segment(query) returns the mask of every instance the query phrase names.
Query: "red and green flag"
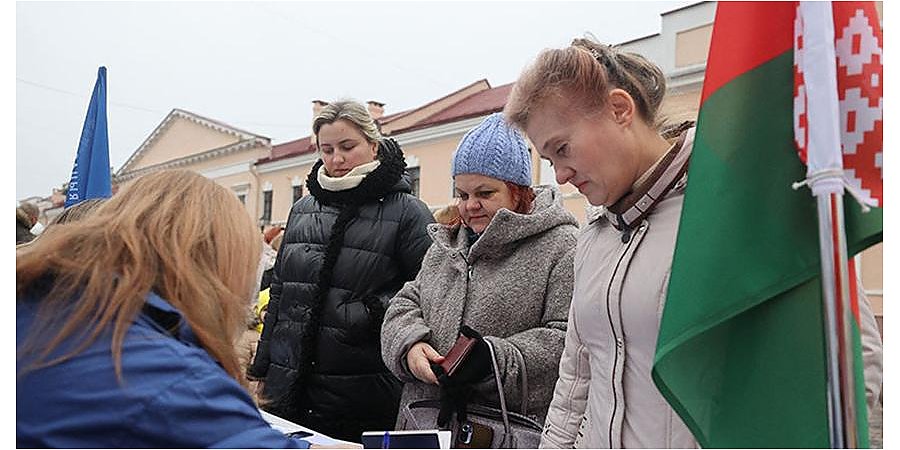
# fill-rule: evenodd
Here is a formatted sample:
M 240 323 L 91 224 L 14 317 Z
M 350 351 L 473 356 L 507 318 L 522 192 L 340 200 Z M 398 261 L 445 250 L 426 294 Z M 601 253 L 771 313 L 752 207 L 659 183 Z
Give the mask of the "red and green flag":
M 826 355 L 816 198 L 806 189 L 794 189 L 793 184 L 807 178 L 807 162 L 813 165 L 810 133 L 830 129 L 822 124 L 822 115 L 836 118 L 829 131 L 839 140 L 842 183 L 853 195 L 844 200 L 847 251 L 851 256 L 882 240 L 882 30 L 872 2 L 835 3 L 833 10 L 833 74 L 824 74 L 837 80 L 837 111 L 822 111 L 806 96 L 814 94 L 806 79 L 815 74 L 802 70 L 817 64 L 802 64 L 807 38 L 798 2 L 718 2 L 687 187 L 664 313 L 661 321 L 653 374 L 654 382 L 703 447 L 826 447 L 830 446 L 826 392 Z M 864 393 L 857 416 L 862 446 L 868 446 Z M 856 198 L 876 207 L 863 213 Z M 854 328 L 857 356 L 860 352 L 857 318 Z M 856 371 L 861 391 L 862 365 L 857 358 Z

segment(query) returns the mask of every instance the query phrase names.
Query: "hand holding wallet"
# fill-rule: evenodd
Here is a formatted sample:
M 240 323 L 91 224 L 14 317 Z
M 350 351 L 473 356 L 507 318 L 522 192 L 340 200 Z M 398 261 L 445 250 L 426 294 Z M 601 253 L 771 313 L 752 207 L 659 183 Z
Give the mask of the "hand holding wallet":
M 492 373 L 492 368 L 489 350 L 481 335 L 476 331 L 464 324 L 460 329 L 460 333 L 454 345 L 447 353 L 444 360 L 439 366 L 443 372 L 454 384 L 468 384 L 481 381 Z M 441 373 L 435 371 L 436 376 L 441 377 Z
M 452 413 L 456 412 L 461 421 L 465 421 L 466 407 L 474 391 L 474 385 L 487 379 L 493 373 L 490 351 L 487 344 L 480 334 L 464 324 L 460 329 L 460 333 L 455 343 L 447 353 L 443 361 L 439 364 L 432 363 L 431 367 L 440 385 L 441 397 L 441 408 L 438 415 L 438 425 L 444 427 L 449 423 Z M 479 432 L 477 438 L 480 443 L 483 432 Z
M 447 353 L 444 360 L 440 365 L 444 372 L 448 376 L 453 376 L 457 370 L 475 346 L 476 342 L 476 339 L 460 334 L 457 339 L 453 347 Z

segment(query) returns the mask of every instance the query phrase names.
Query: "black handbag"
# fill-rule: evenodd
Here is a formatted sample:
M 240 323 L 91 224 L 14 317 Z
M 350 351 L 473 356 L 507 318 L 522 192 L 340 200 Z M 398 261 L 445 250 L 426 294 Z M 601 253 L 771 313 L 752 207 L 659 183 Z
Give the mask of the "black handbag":
M 478 404 L 467 405 L 466 409 L 467 417 L 465 423 L 460 423 L 455 415 L 450 422 L 451 440 L 456 448 L 538 448 L 541 439 L 542 427 L 537 421 L 527 416 L 528 387 L 524 361 L 521 362 L 522 374 L 522 413 L 508 411 L 493 344 L 489 340 L 485 340 L 490 351 L 495 381 L 499 396 L 500 409 Z M 399 412 L 400 419 L 398 429 L 410 430 L 438 429 L 437 420 L 441 405 L 439 399 L 427 399 L 414 401 L 402 407 Z

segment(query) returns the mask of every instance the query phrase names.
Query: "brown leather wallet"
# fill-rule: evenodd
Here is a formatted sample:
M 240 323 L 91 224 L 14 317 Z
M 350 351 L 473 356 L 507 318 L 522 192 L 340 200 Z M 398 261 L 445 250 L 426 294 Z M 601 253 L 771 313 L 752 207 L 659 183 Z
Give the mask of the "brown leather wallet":
M 448 352 L 444 360 L 440 365 L 448 376 L 452 376 L 474 347 L 477 339 L 460 334 L 452 348 Z

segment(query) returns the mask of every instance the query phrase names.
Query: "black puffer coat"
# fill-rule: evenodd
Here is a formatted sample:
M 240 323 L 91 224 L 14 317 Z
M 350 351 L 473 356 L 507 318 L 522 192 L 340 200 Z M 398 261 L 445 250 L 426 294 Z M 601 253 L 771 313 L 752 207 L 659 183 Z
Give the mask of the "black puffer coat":
M 379 147 L 380 166 L 368 175 L 358 187 L 340 192 L 326 191 L 319 185 L 316 175 L 322 162 L 315 164 L 306 182 L 311 192 L 293 206 L 285 231 L 284 241 L 275 264 L 268 311 L 255 359 L 249 370 L 250 377 L 265 378 L 264 398 L 271 401 L 265 408 L 276 414 L 337 438 L 359 441 L 362 430 L 392 430 L 397 413 L 401 384 L 382 363 L 379 335 L 384 312 L 390 300 L 406 281 L 414 279 L 431 241 L 425 227 L 434 219 L 425 204 L 410 194 L 410 186 L 403 176 L 405 165 L 402 153 L 393 141 L 387 141 Z

